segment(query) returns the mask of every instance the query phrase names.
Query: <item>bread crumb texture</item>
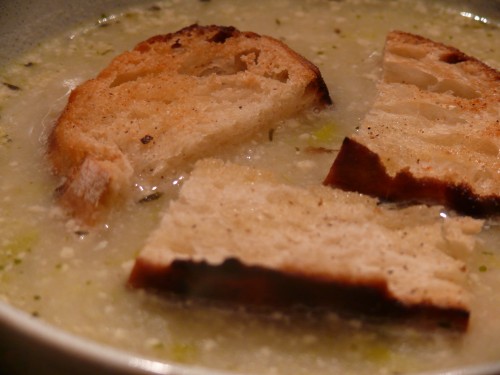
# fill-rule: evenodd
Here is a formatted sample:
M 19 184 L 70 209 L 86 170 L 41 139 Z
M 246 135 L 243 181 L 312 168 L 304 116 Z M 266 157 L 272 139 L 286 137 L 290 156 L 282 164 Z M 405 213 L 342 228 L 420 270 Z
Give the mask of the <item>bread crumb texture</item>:
M 228 259 L 236 258 L 245 266 L 255 266 L 302 277 L 347 285 L 374 287 L 382 286 L 389 297 L 408 307 L 423 306 L 469 311 L 469 297 L 466 287 L 467 272 L 464 261 L 475 246 L 475 234 L 481 230 L 483 222 L 469 217 L 439 217 L 442 207 L 418 205 L 405 208 L 379 205 L 375 199 L 363 195 L 322 186 L 306 188 L 290 186 L 264 171 L 227 163 L 212 158 L 198 162 L 190 177 L 182 187 L 179 198 L 171 203 L 158 228 L 152 234 L 137 260 L 131 278 L 132 284 L 140 285 L 149 272 L 168 274 L 174 261 L 205 262 L 216 268 Z
M 377 98 L 358 131 L 347 139 L 326 180 L 328 184 L 393 200 L 414 200 L 438 203 L 466 213 L 480 216 L 500 214 L 500 73 L 474 58 L 456 49 L 419 36 L 395 30 L 387 35 L 383 61 L 383 75 L 378 85 Z
M 94 213 L 111 201 L 117 204 L 117 197 L 129 194 L 135 180 L 161 176 L 225 145 L 237 143 L 259 130 L 267 129 L 277 122 L 306 109 L 322 107 L 331 103 L 328 91 L 319 71 L 314 65 L 276 39 L 249 32 L 241 32 L 232 27 L 193 25 L 170 34 L 156 36 L 138 44 L 135 48 L 116 57 L 97 77 L 82 84 L 74 90 L 50 137 L 48 153 L 56 173 L 66 179 L 59 191 L 60 200 L 77 216 L 86 219 L 92 218 Z

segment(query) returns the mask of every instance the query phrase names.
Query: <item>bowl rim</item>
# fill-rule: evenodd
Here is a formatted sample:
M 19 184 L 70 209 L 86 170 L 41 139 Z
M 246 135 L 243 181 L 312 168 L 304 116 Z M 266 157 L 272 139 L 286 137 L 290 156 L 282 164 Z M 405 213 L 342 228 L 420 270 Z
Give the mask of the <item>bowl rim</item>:
M 235 375 L 232 373 L 209 369 L 198 366 L 178 364 L 171 362 L 164 362 L 148 358 L 109 346 L 75 334 L 70 333 L 35 317 L 3 301 L 0 301 L 0 327 L 3 325 L 20 337 L 27 338 L 38 347 L 40 345 L 57 355 L 64 355 L 64 359 L 77 360 L 85 365 L 93 365 L 104 368 L 110 368 L 114 373 L 118 370 L 120 374 L 147 375 Z
M 151 359 L 123 350 L 112 347 L 84 337 L 73 334 L 33 316 L 26 312 L 13 306 L 6 301 L 0 300 L 0 328 L 4 327 L 21 337 L 27 338 L 38 346 L 42 346 L 54 353 L 88 364 L 110 369 L 121 374 L 140 375 L 237 375 L 235 373 L 201 367 Z M 420 373 L 419 375 L 491 375 L 500 374 L 500 360 L 496 361 L 458 368 L 440 370 Z M 97 4 L 98 0 L 85 2 L 83 10 L 73 5 L 74 9 L 80 12 L 54 12 L 52 18 L 46 21 L 54 21 L 52 28 L 59 31 L 67 28 L 57 27 L 66 23 L 75 24 L 77 19 L 81 22 L 81 17 L 76 17 L 76 13 L 86 13 L 85 19 L 89 19 L 93 13 L 92 4 Z M 0 40 L 4 54 L 8 52 L 18 52 L 12 56 L 20 54 L 23 50 L 31 47 L 31 43 L 19 44 L 18 38 L 10 37 L 15 34 L 11 33 L 3 36 Z M 14 6 L 15 2 L 6 2 L 0 5 L 3 15 L 2 20 L 11 19 L 16 15 L 20 8 Z M 26 25 L 22 25 L 28 36 L 34 35 L 38 32 L 46 30 L 41 23 L 37 29 L 31 29 Z M 471 1 L 471 3 L 483 3 L 492 8 L 500 4 L 500 0 L 490 1 Z M 500 11 L 488 20 L 500 26 Z M 0 66 L 8 63 L 11 56 L 4 56 L 0 55 Z M 139 2 L 135 0 L 123 0 L 121 5 Z M 50 9 L 57 9 L 60 1 L 54 1 L 55 5 Z M 104 0 L 103 4 L 109 5 L 113 0 Z M 485 10 L 477 13 L 484 14 L 490 13 Z M 48 33 L 41 33 L 45 37 L 52 35 Z M 31 5 L 39 5 L 36 1 Z M 32 40 L 26 36 L 27 41 Z
M 106 368 L 124 375 L 237 375 L 237 373 L 191 365 L 186 365 L 151 359 L 106 345 L 81 336 L 70 333 L 61 329 L 12 306 L 5 302 L 0 300 L 0 326 L 4 325 L 13 330 L 16 334 L 27 337 L 38 345 L 42 345 L 58 355 L 64 355 L 66 359 L 77 359 L 85 365 L 93 365 L 99 368 Z M 495 375 L 500 374 L 500 361 L 491 362 L 457 368 L 444 369 L 418 373 L 413 375 Z

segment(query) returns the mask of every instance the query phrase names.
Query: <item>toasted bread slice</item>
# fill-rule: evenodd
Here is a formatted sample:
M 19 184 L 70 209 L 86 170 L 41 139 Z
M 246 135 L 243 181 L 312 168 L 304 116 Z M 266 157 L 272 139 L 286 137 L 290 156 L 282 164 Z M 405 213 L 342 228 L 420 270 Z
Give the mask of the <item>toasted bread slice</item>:
M 96 78 L 82 84 L 74 90 L 50 137 L 48 153 L 56 174 L 65 178 L 65 182 L 58 191 L 60 200 L 76 216 L 90 223 L 102 207 L 117 202 L 117 197 L 129 195 L 135 183 L 147 184 L 150 179 L 158 179 L 202 156 L 213 153 L 220 146 L 236 143 L 256 132 L 273 126 L 277 122 L 304 110 L 331 104 L 329 93 L 318 69 L 311 63 L 278 40 L 250 32 L 241 32 L 232 27 L 192 25 L 175 33 L 153 37 L 139 44 L 132 50 L 119 55 Z
M 339 292 L 329 287 L 351 287 L 375 292 L 383 300 L 393 301 L 404 308 L 429 308 L 460 313 L 465 318 L 469 310 L 469 295 L 464 285 L 467 277 L 464 259 L 474 246 L 476 233 L 481 229 L 483 221 L 466 217 L 440 218 L 440 207 L 414 206 L 397 210 L 378 205 L 375 198 L 322 186 L 308 188 L 288 186 L 267 172 L 211 159 L 198 161 L 190 177 L 184 184 L 176 201 L 172 201 L 159 226 L 152 234 L 137 259 L 129 280 L 132 286 L 158 289 L 193 296 L 200 296 L 252 304 L 282 305 L 291 301 L 321 305 L 330 303 Z M 373 300 L 356 299 L 351 294 L 349 304 L 357 303 L 371 309 Z
M 500 208 L 500 73 L 477 60 L 455 49 L 422 37 L 398 31 L 388 33 L 383 60 L 383 77 L 378 86 L 378 94 L 372 107 L 356 133 L 346 138 L 324 184 L 368 194 L 389 200 L 400 200 L 424 202 L 441 204 L 464 213 L 480 216 L 499 215 Z

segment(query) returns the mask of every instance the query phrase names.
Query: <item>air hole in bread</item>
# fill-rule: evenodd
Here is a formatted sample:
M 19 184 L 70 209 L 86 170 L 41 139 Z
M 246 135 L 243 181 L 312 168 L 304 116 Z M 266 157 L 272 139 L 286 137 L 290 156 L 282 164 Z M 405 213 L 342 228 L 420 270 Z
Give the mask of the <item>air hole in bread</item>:
M 244 51 L 235 56 L 235 64 L 241 67 L 243 71 L 244 70 L 248 69 L 252 66 L 256 66 L 258 64 L 261 51 L 255 48 L 253 48 Z
M 226 67 L 216 66 L 218 65 L 214 65 L 212 66 L 206 67 L 206 68 L 196 75 L 196 76 L 200 77 L 204 77 L 209 76 L 213 74 L 218 75 L 232 75 L 237 73 L 243 70 L 234 69 Z
M 150 74 L 154 74 L 158 72 L 152 71 L 135 71 L 133 72 L 128 72 L 120 74 L 118 74 L 109 87 L 111 88 L 116 87 L 128 82 L 132 82 L 137 80 Z
M 393 63 L 387 62 L 385 65 L 384 80 L 388 83 L 396 83 L 411 84 L 415 85 L 421 89 L 426 90 L 431 86 L 436 85 L 438 82 L 437 78 L 430 74 L 422 71 L 421 70 L 407 64 L 399 63 Z
M 171 46 L 172 49 L 174 49 L 182 47 L 182 44 L 180 43 L 180 39 L 176 39 L 176 40 Z
M 408 64 L 402 63 L 387 62 L 385 65 L 384 79 L 386 83 L 394 83 L 411 84 L 416 86 L 423 90 L 438 93 L 449 93 L 455 96 L 467 99 L 471 99 L 478 98 L 480 95 L 471 87 L 457 80 L 444 79 L 440 81 L 434 76 Z
M 442 61 L 449 64 L 455 64 L 469 60 L 469 58 L 464 54 L 458 51 L 456 51 L 451 53 L 445 54 L 440 57 L 440 61 Z
M 268 73 L 264 75 L 265 77 L 273 79 L 283 83 L 285 83 L 287 82 L 289 78 L 289 74 L 288 70 L 281 70 L 283 71 Z
M 258 64 L 260 54 L 260 50 L 256 49 L 249 49 L 236 54 L 232 60 L 230 57 L 224 57 L 216 58 L 214 57 L 207 61 L 198 62 L 197 64 L 187 63 L 178 71 L 181 74 L 191 75 L 199 77 L 205 77 L 213 74 L 218 75 L 233 75 L 250 69 Z
M 433 92 L 443 93 L 448 92 L 455 96 L 460 97 L 467 99 L 472 99 L 480 97 L 480 94 L 471 87 L 459 81 L 447 79 L 443 79 L 443 80 L 432 86 L 427 89 Z
M 225 43 L 226 40 L 234 35 L 235 31 L 235 29 L 231 27 L 225 27 L 227 28 L 223 28 L 213 35 L 208 41 L 216 43 Z
M 214 74 L 217 75 L 232 75 L 236 74 L 241 71 L 245 70 L 245 66 L 240 66 L 236 64 L 232 61 L 228 61 L 225 59 L 219 59 L 221 60 L 216 60 L 199 65 L 195 66 L 191 66 L 188 64 L 184 67 L 179 70 L 179 74 L 200 77 L 206 77 Z
M 466 124 L 465 120 L 451 110 L 443 108 L 437 105 L 423 102 L 399 102 L 399 101 L 390 105 L 381 105 L 380 108 L 384 111 L 396 115 L 407 115 L 419 117 L 423 117 L 428 120 L 433 122 L 436 121 L 445 122 L 450 125 Z M 424 126 L 424 123 L 420 124 Z

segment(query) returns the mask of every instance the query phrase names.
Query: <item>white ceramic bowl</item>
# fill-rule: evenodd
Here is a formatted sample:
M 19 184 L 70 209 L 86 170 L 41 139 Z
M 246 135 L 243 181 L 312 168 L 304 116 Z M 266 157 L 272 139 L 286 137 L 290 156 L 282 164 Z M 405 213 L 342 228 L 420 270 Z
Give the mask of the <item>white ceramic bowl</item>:
M 214 375 L 223 373 L 195 367 L 158 362 L 138 357 L 132 354 L 113 349 L 79 337 L 66 333 L 4 303 L 0 302 L 0 374 L 19 375 L 33 374 L 42 375 L 91 374 L 139 374 L 188 375 Z M 140 2 L 136 0 L 86 0 L 80 1 L 48 0 L 42 1 L 19 0 L 0 2 L 0 65 L 4 64 L 17 54 L 21 53 L 42 39 L 62 31 L 80 22 L 94 18 L 109 10 Z M 473 367 L 428 373 L 427 375 L 489 375 L 500 374 L 500 361 Z M 470 8 L 471 12 L 500 20 L 500 0 L 477 0 L 465 2 L 465 6 Z

